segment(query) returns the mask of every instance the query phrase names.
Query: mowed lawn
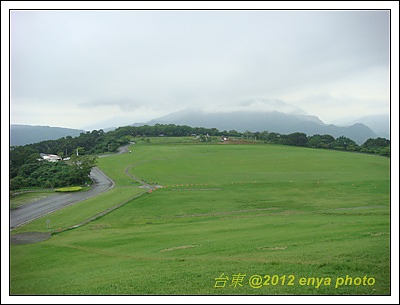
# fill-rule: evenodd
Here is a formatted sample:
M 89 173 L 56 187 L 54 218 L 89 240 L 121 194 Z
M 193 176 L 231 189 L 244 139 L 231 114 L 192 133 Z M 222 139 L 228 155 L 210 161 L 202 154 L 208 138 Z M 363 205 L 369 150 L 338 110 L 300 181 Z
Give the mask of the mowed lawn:
M 81 295 L 126 295 L 236 295 L 390 295 L 390 159 L 371 155 L 273 145 L 244 145 L 136 144 L 131 147 L 132 153 L 100 159 L 99 167 L 123 189 L 138 186 L 126 172 L 150 183 L 158 184 L 164 187 L 129 202 L 111 213 L 82 227 L 54 235 L 51 239 L 35 244 L 11 246 L 10 289 L 12 295 Z

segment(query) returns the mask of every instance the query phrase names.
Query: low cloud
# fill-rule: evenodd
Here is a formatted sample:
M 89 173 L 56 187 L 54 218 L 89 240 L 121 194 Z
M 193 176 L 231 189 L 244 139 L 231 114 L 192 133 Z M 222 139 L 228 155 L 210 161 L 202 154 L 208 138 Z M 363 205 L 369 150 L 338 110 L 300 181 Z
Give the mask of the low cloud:
M 295 102 L 304 106 L 303 109 L 309 113 L 312 114 L 318 113 L 319 118 L 326 123 L 334 122 L 338 119 L 343 118 L 351 118 L 355 119 L 363 116 L 379 114 L 388 114 L 390 110 L 390 103 L 385 99 L 381 99 L 371 98 L 367 99 L 363 98 L 361 99 L 353 96 L 335 95 L 325 92 L 307 96 Z
M 257 97 L 263 99 L 273 98 L 292 105 L 280 106 L 280 111 L 291 112 L 301 109 L 325 119 L 332 119 L 347 112 L 355 111 L 359 114 L 368 114 L 389 101 L 389 11 L 165 11 L 38 11 L 13 11 L 11 15 L 11 115 L 20 123 L 55 121 L 74 127 L 80 127 L 79 117 L 101 121 L 126 114 L 138 117 L 162 115 L 187 108 L 195 107 L 207 110 L 269 110 L 272 104 L 254 100 L 246 105 L 241 102 Z M 65 113 L 77 114 L 66 117 Z M 51 108 L 51 115 L 45 116 Z M 321 92 L 328 95 L 319 96 Z M 346 102 L 347 96 L 351 103 Z
M 117 107 L 124 112 L 131 112 L 136 110 L 142 106 L 142 103 L 139 102 L 132 99 L 103 99 L 101 100 L 94 100 L 92 101 L 79 103 L 78 106 L 82 107 L 83 108 L 87 108 L 112 107 Z
M 306 114 L 306 112 L 299 108 L 284 102 L 284 101 L 277 99 L 255 98 L 250 98 L 236 104 L 216 105 L 207 106 L 203 110 L 208 113 L 219 112 L 255 112 L 266 112 L 274 111 L 281 112 L 289 114 Z

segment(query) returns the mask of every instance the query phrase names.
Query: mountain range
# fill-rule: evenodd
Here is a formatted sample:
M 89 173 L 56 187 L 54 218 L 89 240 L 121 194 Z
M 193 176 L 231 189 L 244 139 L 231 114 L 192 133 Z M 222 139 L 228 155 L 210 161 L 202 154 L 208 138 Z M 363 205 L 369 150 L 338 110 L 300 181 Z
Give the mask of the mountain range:
M 358 119 L 350 122 L 349 125 L 358 123 L 362 123 L 369 127 L 380 137 L 390 139 L 390 115 L 388 114 L 386 115 L 375 115 L 365 116 Z
M 119 127 L 128 125 L 133 126 L 164 124 L 186 125 L 194 127 L 216 128 L 222 131 L 236 130 L 240 132 L 249 131 L 263 131 L 276 132 L 282 134 L 288 134 L 296 132 L 303 132 L 309 136 L 317 134 L 329 134 L 336 138 L 342 136 L 348 137 L 360 145 L 370 138 L 384 137 L 390 139 L 390 117 L 386 115 L 379 115 L 364 117 L 349 122 L 341 121 L 340 125 L 326 124 L 316 116 L 310 115 L 299 108 L 279 100 L 254 99 L 245 101 L 239 105 L 206 111 L 201 109 L 187 109 L 169 114 L 165 116 L 143 123 L 126 124 L 127 120 L 109 120 L 101 129 L 107 132 L 116 128 L 109 127 L 111 122 Z M 66 136 L 78 136 L 83 130 L 43 126 L 11 125 L 10 132 L 10 145 L 23 145 L 46 140 L 56 139 Z
M 178 112 L 151 121 L 147 123 L 148 125 L 161 124 L 167 124 L 186 125 L 194 127 L 216 128 L 221 131 L 237 130 L 235 131 L 243 132 L 247 130 L 252 131 L 263 131 L 276 132 L 282 134 L 288 134 L 296 132 L 303 132 L 309 136 L 317 134 L 329 134 L 336 138 L 342 136 L 348 137 L 353 140 L 358 144 L 362 144 L 369 138 L 378 138 L 377 134 L 372 131 L 369 127 L 361 123 L 356 123 L 350 126 L 339 126 L 323 123 L 318 117 L 300 114 L 289 114 L 281 112 L 272 111 L 270 112 L 242 111 L 211 113 L 202 111 L 195 110 Z
M 39 142 L 47 140 L 53 140 L 68 136 L 74 137 L 79 135 L 83 130 L 74 129 L 58 127 L 40 126 L 24 125 L 14 124 L 10 124 L 10 146 L 16 146 L 30 144 Z

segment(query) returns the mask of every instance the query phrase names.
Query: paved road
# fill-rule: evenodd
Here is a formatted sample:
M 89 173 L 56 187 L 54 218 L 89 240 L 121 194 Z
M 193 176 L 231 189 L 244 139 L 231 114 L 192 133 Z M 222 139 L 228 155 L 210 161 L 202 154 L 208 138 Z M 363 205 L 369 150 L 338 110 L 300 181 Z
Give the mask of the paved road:
M 90 176 L 95 182 L 94 186 L 89 191 L 70 193 L 58 193 L 32 203 L 10 211 L 10 228 L 12 229 L 37 218 L 50 213 L 67 206 L 84 200 L 108 190 L 113 187 L 113 182 L 102 172 L 97 167 L 93 167 Z

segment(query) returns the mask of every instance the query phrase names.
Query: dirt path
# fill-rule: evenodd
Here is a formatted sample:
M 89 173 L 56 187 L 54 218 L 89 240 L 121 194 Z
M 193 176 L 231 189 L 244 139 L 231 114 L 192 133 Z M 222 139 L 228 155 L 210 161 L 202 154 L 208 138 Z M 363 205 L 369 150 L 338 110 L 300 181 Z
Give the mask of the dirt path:
M 124 170 L 125 174 L 137 182 L 140 183 L 142 188 L 146 188 L 152 190 L 159 188 L 163 187 L 159 185 L 152 185 L 142 180 L 136 176 L 130 173 L 129 170 L 133 168 L 138 165 L 149 162 L 157 160 L 167 160 L 158 158 L 156 159 L 146 160 L 135 163 L 129 166 Z

